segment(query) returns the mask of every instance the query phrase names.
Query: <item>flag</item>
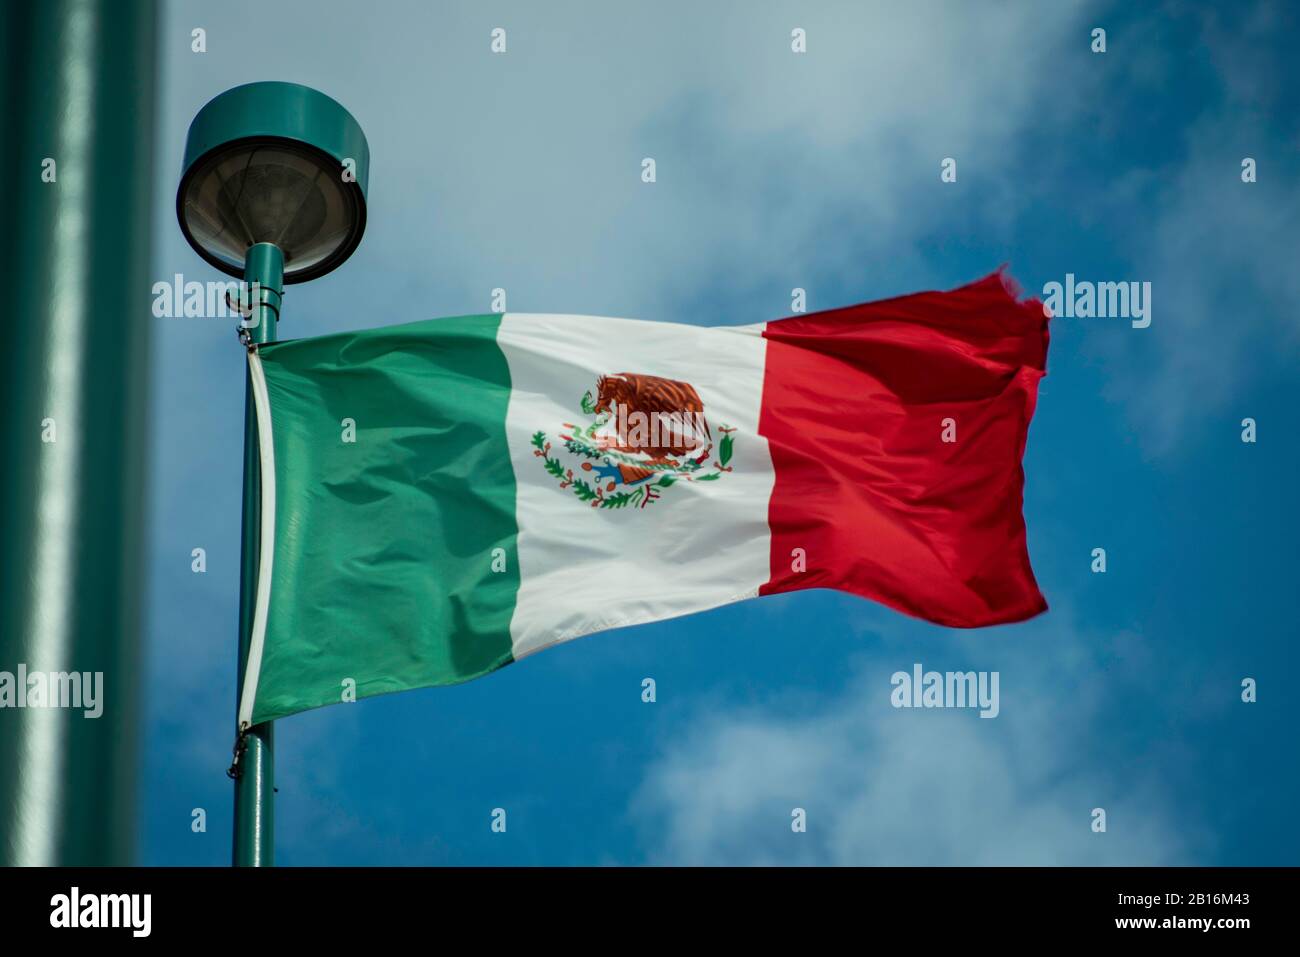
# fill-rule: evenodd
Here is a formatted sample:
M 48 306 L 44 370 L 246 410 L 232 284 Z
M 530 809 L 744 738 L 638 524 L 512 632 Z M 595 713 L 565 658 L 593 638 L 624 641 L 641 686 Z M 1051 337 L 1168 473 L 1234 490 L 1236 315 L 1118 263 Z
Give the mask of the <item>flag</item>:
M 596 631 L 670 618 L 755 596 L 806 588 L 838 588 L 944 626 L 973 627 L 1023 620 L 1047 608 L 1030 568 L 1022 510 L 1022 459 L 1048 344 L 1048 318 L 1038 301 L 1022 301 L 1000 271 L 970 285 L 756 324 L 701 326 L 597 317 L 509 313 L 449 318 L 263 345 L 249 356 L 262 456 L 263 517 L 259 582 L 240 722 L 257 723 L 342 700 L 472 679 L 547 647 Z

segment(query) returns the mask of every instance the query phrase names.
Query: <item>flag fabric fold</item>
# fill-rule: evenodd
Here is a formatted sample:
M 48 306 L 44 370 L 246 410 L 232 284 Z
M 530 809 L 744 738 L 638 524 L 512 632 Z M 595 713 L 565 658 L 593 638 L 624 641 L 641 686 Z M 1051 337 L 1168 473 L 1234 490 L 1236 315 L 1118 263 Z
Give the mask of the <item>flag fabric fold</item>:
M 239 721 L 245 726 L 351 698 L 468 680 L 552 645 L 595 631 L 674 617 L 757 595 L 821 586 L 855 593 L 943 626 L 974 627 L 1023 620 L 1047 608 L 1030 568 L 1022 510 L 1022 458 L 1048 345 L 1048 316 L 1001 272 L 969 285 L 752 325 L 706 327 L 597 317 L 513 314 L 458 317 L 265 345 L 249 355 L 261 435 L 264 513 L 258 599 Z

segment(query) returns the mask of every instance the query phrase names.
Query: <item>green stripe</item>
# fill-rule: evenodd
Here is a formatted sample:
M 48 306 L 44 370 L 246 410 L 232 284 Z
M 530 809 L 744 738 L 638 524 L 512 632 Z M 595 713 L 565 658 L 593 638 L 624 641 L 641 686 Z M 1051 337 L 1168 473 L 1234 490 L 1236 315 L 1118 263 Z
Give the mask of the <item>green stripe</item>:
M 342 700 L 347 678 L 355 682 L 356 697 L 459 682 L 485 674 L 511 661 L 510 623 L 518 590 L 516 488 L 504 426 L 511 386 L 507 361 L 496 343 L 499 315 L 443 319 L 268 345 L 259 350 L 268 387 L 274 443 L 277 508 L 270 611 L 253 720 L 260 722 Z M 355 443 L 343 442 L 344 419 L 355 421 Z M 493 571 L 493 557 L 504 558 L 504 571 Z

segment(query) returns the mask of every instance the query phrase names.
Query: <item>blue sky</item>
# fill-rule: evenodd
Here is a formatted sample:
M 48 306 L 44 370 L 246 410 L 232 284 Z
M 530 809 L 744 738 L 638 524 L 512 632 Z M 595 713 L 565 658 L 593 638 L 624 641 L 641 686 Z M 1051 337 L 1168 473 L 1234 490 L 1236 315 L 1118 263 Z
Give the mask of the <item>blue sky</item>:
M 367 237 L 344 268 L 286 294 L 282 338 L 489 310 L 491 289 L 505 287 L 511 311 L 590 313 L 707 324 L 756 322 L 789 314 L 791 288 L 807 288 L 810 310 L 972 281 L 1006 261 L 1029 293 L 1065 278 L 1152 282 L 1152 325 L 1140 330 L 1118 319 L 1058 319 L 1025 461 L 1029 551 L 1051 611 L 1025 624 L 963 633 L 914 621 L 866 601 L 823 591 L 786 595 L 578 640 L 463 686 L 393 695 L 295 716 L 277 723 L 277 854 L 279 864 L 1002 864 L 1297 864 L 1294 674 L 1297 668 L 1296 364 L 1300 351 L 1300 142 L 1297 14 L 1284 4 L 1058 4 L 660 3 L 648 6 L 555 3 L 165 3 L 153 278 L 219 279 L 185 244 L 174 221 L 174 192 L 187 125 L 199 106 L 229 86 L 264 78 L 315 85 L 345 104 L 366 129 L 373 157 Z M 155 319 L 148 679 L 139 857 L 144 864 L 227 864 L 238 579 L 243 360 L 228 319 Z M 890 675 L 917 662 L 934 669 L 1000 671 L 1001 714 L 891 709 Z M 507 54 L 488 52 L 493 27 L 507 29 Z M 791 808 L 807 809 L 808 833 L 790 831 Z M 790 53 L 792 28 L 807 30 L 808 53 Z M 1108 572 L 1090 572 L 1092 548 L 1107 549 Z M 207 549 L 208 572 L 191 573 L 192 548 Z M 1258 680 L 1258 702 L 1240 701 L 1242 678 Z M 1258 442 L 1239 440 L 1244 417 L 1258 420 Z M 957 159 L 957 183 L 939 181 L 944 157 Z M 1092 28 L 1107 29 L 1107 52 L 1090 52 Z M 658 182 L 640 182 L 644 156 L 656 158 Z M 1258 182 L 1241 182 L 1242 158 L 1257 160 Z M 1092 808 L 1107 809 L 1107 833 L 1092 833 Z M 489 829 L 494 807 L 508 811 L 506 834 Z M 641 702 L 642 678 L 657 680 L 657 702 Z M 207 810 L 207 833 L 191 832 L 192 809 Z M 206 30 L 207 53 L 191 52 L 192 29 Z

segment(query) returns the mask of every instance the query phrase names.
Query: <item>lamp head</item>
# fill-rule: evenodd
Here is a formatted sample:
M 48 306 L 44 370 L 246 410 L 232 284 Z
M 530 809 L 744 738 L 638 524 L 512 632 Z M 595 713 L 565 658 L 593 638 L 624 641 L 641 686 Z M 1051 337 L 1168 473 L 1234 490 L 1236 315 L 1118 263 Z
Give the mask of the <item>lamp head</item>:
M 369 157 L 368 145 L 359 124 L 341 105 L 319 91 L 293 83 L 260 82 L 229 89 L 206 104 L 190 124 L 177 200 L 177 216 L 185 238 L 204 260 L 227 274 L 242 278 L 246 251 L 256 243 L 273 243 L 284 253 L 284 283 L 302 282 L 324 275 L 345 261 L 358 246 L 365 228 Z

